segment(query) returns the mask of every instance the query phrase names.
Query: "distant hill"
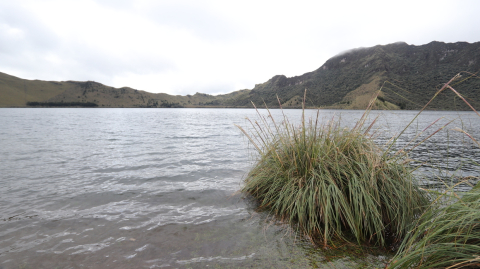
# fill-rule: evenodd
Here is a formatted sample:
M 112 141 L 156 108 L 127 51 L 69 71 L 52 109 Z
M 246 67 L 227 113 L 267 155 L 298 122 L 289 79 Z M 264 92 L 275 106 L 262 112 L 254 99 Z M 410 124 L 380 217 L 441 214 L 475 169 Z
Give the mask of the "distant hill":
M 365 108 L 373 93 L 381 87 L 385 81 L 392 82 L 395 86 L 386 82 L 376 107 L 381 108 L 420 109 L 435 94 L 436 90 L 462 70 L 478 74 L 480 70 L 480 42 L 470 44 L 465 42 L 452 43 L 432 42 L 425 45 L 417 46 L 399 43 L 352 50 L 338 55 L 331 58 L 317 70 L 299 76 L 288 78 L 281 75 L 275 76 L 263 84 L 259 84 L 249 93 L 249 98 L 256 103 L 263 103 L 262 99 L 270 106 L 278 106 L 276 95 L 288 106 L 298 106 L 303 95 L 307 88 L 307 104 L 315 106 L 327 106 L 340 108 L 359 109 Z M 472 78 L 453 86 L 461 93 L 476 107 L 480 107 L 480 79 Z M 461 102 L 455 101 L 452 91 L 445 91 L 431 104 L 430 109 L 443 109 L 447 110 L 462 109 L 469 109 Z M 463 78 L 469 77 L 464 73 Z
M 134 89 L 128 87 L 118 88 L 111 87 L 92 81 L 81 82 L 75 81 L 55 82 L 51 81 L 27 80 L 19 78 L 0 72 L 0 107 L 24 107 L 28 105 L 33 106 L 83 106 L 90 107 L 93 103 L 98 107 L 210 107 L 219 107 L 224 106 L 223 103 L 234 103 L 237 98 L 245 99 L 248 98 L 248 90 L 235 91 L 229 94 L 215 96 L 199 93 L 192 95 L 182 96 L 178 95 L 174 96 L 163 93 L 151 93 Z
M 74 81 L 56 82 L 33 80 L 26 80 L 0 73 L 0 107 L 25 107 L 28 102 L 38 105 L 77 105 L 81 103 L 95 104 L 99 107 L 252 107 L 251 101 L 260 106 L 265 102 L 270 107 L 278 107 L 277 95 L 281 101 L 283 107 L 292 108 L 300 107 L 305 89 L 307 89 L 307 106 L 355 109 L 364 109 L 374 92 L 383 85 L 382 92 L 376 104 L 376 109 L 420 109 L 435 93 L 440 86 L 461 71 L 476 73 L 480 72 L 480 42 L 472 43 L 461 42 L 453 43 L 432 42 L 425 45 L 417 46 L 400 43 L 351 50 L 332 57 L 316 70 L 302 75 L 288 78 L 282 75 L 275 76 L 266 82 L 255 86 L 253 90 L 242 90 L 223 95 L 214 96 L 200 93 L 184 96 L 174 96 L 161 93 L 155 94 L 126 87 L 122 88 L 113 88 L 93 81 L 81 82 Z M 480 108 L 480 79 L 476 77 L 470 78 L 466 72 L 454 86 L 475 108 Z M 431 104 L 430 109 L 451 110 L 468 110 L 468 108 L 449 91 L 445 91 Z

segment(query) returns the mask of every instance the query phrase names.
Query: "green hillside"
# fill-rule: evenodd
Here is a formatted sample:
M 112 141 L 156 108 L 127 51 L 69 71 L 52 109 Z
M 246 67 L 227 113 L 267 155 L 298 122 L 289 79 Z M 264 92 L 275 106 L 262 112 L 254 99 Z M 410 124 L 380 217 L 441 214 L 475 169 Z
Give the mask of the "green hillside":
M 461 42 L 453 43 L 432 42 L 425 45 L 419 46 L 397 43 L 366 48 L 355 49 L 332 57 L 316 70 L 302 75 L 288 78 L 282 75 L 275 76 L 266 82 L 255 86 L 253 90 L 243 90 L 216 96 L 200 93 L 184 96 L 175 96 L 162 93 L 155 94 L 126 87 L 122 88 L 113 88 L 93 81 L 81 82 L 74 81 L 56 82 L 33 80 L 26 80 L 0 73 L 0 107 L 25 107 L 27 102 L 52 103 L 56 105 L 67 104 L 92 103 L 100 107 L 252 107 L 251 102 L 261 105 L 265 101 L 269 107 L 278 107 L 277 95 L 281 101 L 283 107 L 292 108 L 300 107 L 306 89 L 308 106 L 353 109 L 364 109 L 374 92 L 384 85 L 383 89 L 375 108 L 380 109 L 420 109 L 435 93 L 440 86 L 461 71 L 476 73 L 480 72 L 480 42 L 472 43 Z M 463 73 L 463 77 L 453 86 L 470 101 L 474 107 L 480 107 L 480 79 L 476 77 L 469 77 L 468 73 Z M 445 91 L 431 104 L 430 109 L 451 110 L 468 110 L 469 108 L 455 98 L 453 92 Z
M 35 80 L 26 80 L 5 74 L 0 72 L 0 107 L 24 107 L 28 101 L 44 101 L 60 94 L 67 89 L 67 85 L 57 82 L 51 82 Z
M 79 82 L 75 81 L 57 82 L 53 82 L 34 80 L 27 80 L 8 75 L 0 72 L 0 107 L 25 107 L 27 104 L 37 106 L 67 106 L 91 106 L 78 104 L 95 104 L 99 107 L 165 107 L 169 108 L 174 107 L 224 107 L 226 103 L 234 106 L 238 99 L 247 100 L 249 90 L 244 90 L 238 91 L 228 94 L 215 96 L 199 93 L 193 95 L 181 96 L 175 96 L 162 93 L 151 93 L 134 89 L 128 87 L 118 88 L 110 87 L 93 81 Z
M 269 106 L 277 106 L 276 94 L 280 97 L 283 102 L 296 104 L 307 88 L 307 104 L 314 106 L 327 106 L 340 108 L 363 109 L 374 91 L 379 89 L 382 84 L 387 81 L 380 99 L 377 105 L 392 108 L 419 109 L 434 95 L 438 87 L 450 80 L 453 76 L 461 71 L 466 71 L 474 73 L 480 71 L 480 41 L 472 44 L 461 42 L 448 44 L 439 42 L 432 42 L 426 45 L 420 46 L 409 45 L 405 43 L 397 43 L 353 50 L 333 57 L 318 69 L 300 76 L 288 78 L 284 76 L 275 76 L 265 83 L 256 85 L 250 94 L 250 99 L 257 103 L 261 103 L 263 98 Z M 480 78 L 471 78 L 455 86 L 476 107 L 480 107 Z M 439 109 L 469 109 L 460 102 L 455 102 L 452 92 L 446 92 L 438 97 L 430 108 Z

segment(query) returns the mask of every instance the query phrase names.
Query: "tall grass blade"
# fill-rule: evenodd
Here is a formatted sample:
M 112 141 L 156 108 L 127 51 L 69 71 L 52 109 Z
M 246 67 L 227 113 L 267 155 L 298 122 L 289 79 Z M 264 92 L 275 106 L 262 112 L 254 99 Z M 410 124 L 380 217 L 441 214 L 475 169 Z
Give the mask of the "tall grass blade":
M 418 188 L 410 169 L 400 161 L 400 157 L 391 158 L 376 145 L 368 134 L 374 123 L 364 127 L 368 114 L 373 105 L 374 100 L 354 128 L 350 129 L 341 127 L 339 120 L 334 119 L 324 123 L 319 119 L 320 110 L 315 119 L 306 120 L 304 103 L 300 126 L 292 125 L 283 112 L 284 121 L 279 124 L 275 123 L 267 107 L 268 115 L 275 127 L 273 132 L 265 118 L 257 110 L 262 124 L 255 122 L 255 127 L 247 137 L 259 152 L 257 163 L 246 177 L 243 192 L 250 195 L 258 201 L 260 208 L 268 210 L 280 219 L 289 223 L 317 243 L 327 247 L 334 240 L 342 240 L 358 244 L 369 244 L 385 246 L 402 240 L 410 225 L 428 203 L 427 193 Z M 238 127 L 245 133 L 245 129 Z

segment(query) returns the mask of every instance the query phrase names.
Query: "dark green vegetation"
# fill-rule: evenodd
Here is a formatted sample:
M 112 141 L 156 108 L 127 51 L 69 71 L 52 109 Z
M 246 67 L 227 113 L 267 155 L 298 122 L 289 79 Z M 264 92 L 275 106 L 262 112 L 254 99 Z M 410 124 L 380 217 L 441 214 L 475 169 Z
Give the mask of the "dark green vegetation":
M 27 102 L 27 106 L 31 106 L 36 107 L 34 106 L 51 107 L 97 107 L 98 105 L 94 103 L 90 102 Z
M 451 78 L 460 71 L 467 71 L 473 73 L 480 71 L 480 42 L 470 44 L 464 42 L 452 43 L 432 42 L 425 45 L 417 46 L 400 43 L 357 49 L 333 57 L 317 70 L 297 77 L 288 78 L 284 76 L 276 76 L 265 83 L 256 85 L 251 94 L 251 100 L 256 103 L 263 103 L 262 97 L 269 107 L 278 106 L 276 94 L 283 102 L 301 96 L 307 88 L 307 106 L 334 106 L 340 108 L 365 109 L 371 96 L 383 83 L 387 81 L 380 96 L 383 99 L 376 101 L 377 109 L 388 105 L 406 109 L 420 109 L 447 80 Z M 446 92 L 429 105 L 429 109 L 453 110 L 459 109 L 468 110 L 463 102 L 454 102 L 454 93 Z M 474 107 L 480 106 L 480 82 L 477 78 L 459 85 L 458 91 L 462 92 Z
M 251 107 L 251 101 L 260 104 L 264 99 L 269 108 L 278 107 L 277 95 L 284 108 L 301 108 L 303 90 L 307 89 L 306 106 L 355 109 L 366 109 L 372 95 L 383 84 L 383 91 L 374 105 L 373 109 L 420 109 L 436 91 L 437 87 L 460 71 L 475 73 L 480 71 L 480 42 L 472 43 L 461 42 L 453 43 L 432 42 L 425 45 L 417 46 L 400 43 L 357 49 L 340 54 L 331 58 L 315 71 L 288 78 L 282 75 L 275 76 L 266 82 L 255 86 L 253 90 L 242 90 L 223 95 L 214 96 L 200 93 L 184 96 L 174 96 L 162 93 L 154 94 L 125 87 L 116 89 L 93 81 L 81 82 L 70 81 L 62 82 L 54 82 L 25 80 L 0 73 L 0 107 L 22 107 L 28 102 L 94 102 L 100 107 Z M 452 110 L 468 110 L 464 103 L 459 101 L 452 92 L 444 92 L 427 109 Z M 469 79 L 456 87 L 475 108 L 480 105 L 480 79 Z
M 413 230 L 402 244 L 398 253 L 392 260 L 391 268 L 480 268 L 480 185 L 478 185 L 470 191 L 460 196 L 452 192 L 446 192 L 437 198 L 421 217 Z
M 404 131 L 391 139 L 390 144 L 381 149 L 375 145 L 369 133 L 376 120 L 365 127 L 366 116 L 377 100 L 379 92 L 373 98 L 361 119 L 350 129 L 340 127 L 340 122 L 333 119 L 329 122 L 320 125 L 318 117 L 307 121 L 303 114 L 301 124 L 295 126 L 284 116 L 283 122 L 278 125 L 270 114 L 266 117 L 259 114 L 260 120 L 251 122 L 250 131 L 239 127 L 259 153 L 256 164 L 247 176 L 242 191 L 257 200 L 260 209 L 265 209 L 281 220 L 292 225 L 318 245 L 339 250 L 339 246 L 349 246 L 344 254 L 347 258 L 352 253 L 361 252 L 373 245 L 383 247 L 388 257 L 388 250 L 399 250 L 389 263 L 386 268 L 480 268 L 480 184 L 469 181 L 478 182 L 478 176 L 465 177 L 457 184 L 451 185 L 441 180 L 445 185 L 444 189 L 428 190 L 419 188 L 409 165 L 413 161 L 405 154 L 424 142 L 448 125 L 444 125 L 425 138 L 419 136 L 432 125 L 416 135 L 403 149 L 392 150 L 394 144 Z M 422 112 L 446 91 L 451 92 L 480 117 L 480 115 L 455 87 L 465 82 L 463 72 L 456 75 L 440 88 L 404 129 L 408 128 Z M 459 192 L 454 188 L 461 184 L 468 184 L 473 188 L 467 192 Z M 480 143 L 464 130 L 456 128 L 478 146 Z M 457 176 L 453 172 L 452 181 Z
M 126 87 L 120 88 L 113 88 L 93 81 L 81 82 L 74 81 L 58 82 L 53 82 L 34 80 L 25 80 L 2 73 L 0 73 L 0 107 L 24 107 L 33 102 L 54 104 L 63 103 L 65 107 L 72 103 L 93 103 L 100 107 L 165 107 L 169 108 L 186 107 L 219 107 L 220 100 L 226 99 L 233 100 L 238 97 L 245 95 L 246 91 L 238 91 L 230 94 L 214 96 L 198 93 L 194 95 L 180 96 L 174 96 L 162 93 L 155 94 Z
M 418 188 L 410 169 L 402 163 L 406 156 L 388 154 L 375 145 L 368 132 L 372 126 L 363 126 L 369 109 L 353 129 L 342 128 L 337 120 L 321 124 L 317 114 L 317 118 L 306 121 L 303 116 L 301 126 L 291 125 L 286 117 L 279 126 L 269 114 L 269 120 L 259 114 L 260 121 L 251 122 L 252 128 L 249 132 L 239 127 L 258 151 L 259 157 L 255 167 L 249 172 L 242 191 L 254 197 L 259 203 L 259 207 L 263 208 L 296 227 L 304 234 L 315 242 L 326 246 L 337 240 L 360 244 L 370 244 L 384 247 L 399 243 L 407 233 L 411 224 L 429 202 L 426 194 Z
M 480 184 L 471 185 L 469 177 L 452 186 L 445 184 L 447 188 L 442 192 L 432 191 L 435 198 L 414 224 L 402 243 L 397 254 L 391 261 L 390 268 L 480 268 Z M 461 77 L 459 73 L 454 77 L 437 92 L 431 101 L 435 99 L 442 90 L 450 90 L 455 94 L 480 117 L 480 115 L 458 91 L 451 86 Z M 458 192 L 454 188 L 461 184 L 469 184 L 472 188 L 467 192 Z M 480 147 L 480 143 L 463 129 L 456 129 L 471 139 L 473 143 Z M 475 162 L 477 167 L 480 165 Z

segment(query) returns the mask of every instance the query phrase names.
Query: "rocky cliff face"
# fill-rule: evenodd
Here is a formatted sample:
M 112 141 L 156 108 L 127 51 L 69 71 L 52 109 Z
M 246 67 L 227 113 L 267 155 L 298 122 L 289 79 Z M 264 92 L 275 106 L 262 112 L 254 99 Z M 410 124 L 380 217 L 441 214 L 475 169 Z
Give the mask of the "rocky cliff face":
M 462 71 L 474 73 L 480 71 L 480 42 L 470 44 L 465 42 L 451 43 L 433 42 L 420 46 L 409 45 L 402 42 L 387 45 L 356 49 L 342 53 L 331 58 L 315 71 L 299 76 L 288 78 L 284 76 L 275 76 L 265 83 L 256 85 L 250 94 L 250 98 L 257 103 L 262 103 L 262 98 L 270 106 L 277 106 L 276 94 L 286 103 L 293 98 L 299 98 L 307 88 L 307 104 L 318 106 L 338 105 L 347 108 L 355 108 L 355 90 L 361 95 L 371 94 L 387 81 L 395 84 L 395 86 L 389 83 L 385 84 L 382 95 L 383 100 L 399 107 L 411 109 L 418 109 L 430 99 L 437 90 L 437 86 L 446 82 L 456 74 Z M 479 78 L 474 78 L 457 85 L 461 91 L 475 103 L 480 104 L 479 96 L 480 82 Z M 432 108 L 443 109 L 456 109 L 456 105 L 449 101 L 454 95 L 445 93 L 434 103 Z M 464 77 L 469 76 L 464 72 Z

